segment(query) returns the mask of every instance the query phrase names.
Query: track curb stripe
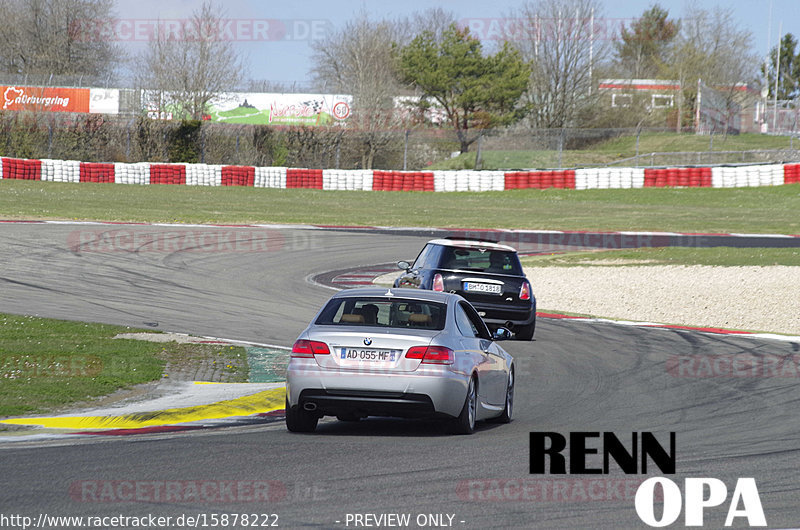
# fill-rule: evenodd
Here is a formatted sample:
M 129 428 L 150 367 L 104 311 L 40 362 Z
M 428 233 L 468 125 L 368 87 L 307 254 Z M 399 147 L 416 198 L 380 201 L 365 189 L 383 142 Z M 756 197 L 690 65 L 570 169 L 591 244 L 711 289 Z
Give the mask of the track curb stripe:
M 786 335 L 777 333 L 759 332 L 755 332 L 715 327 L 704 327 L 668 324 L 643 321 L 618 320 L 592 316 L 580 316 L 548 312 L 537 312 L 537 317 L 552 319 L 562 319 L 566 320 L 590 323 L 603 323 L 637 327 L 664 329 L 682 331 L 698 332 L 708 334 L 729 335 L 733 335 L 746 338 L 777 340 L 791 342 L 800 342 L 800 336 Z
M 204 405 L 116 416 L 72 416 L 50 417 L 16 418 L 0 420 L 0 423 L 16 425 L 35 425 L 43 427 L 81 430 L 92 429 L 137 429 L 147 427 L 161 426 L 240 416 L 248 416 L 283 409 L 285 404 L 285 388 L 281 387 L 230 400 Z
M 411 227 L 332 225 L 304 224 L 287 224 L 255 223 L 250 224 L 184 223 L 98 221 L 15 219 L 0 219 L 0 224 L 46 224 L 83 226 L 87 225 L 106 226 L 147 226 L 177 228 L 256 228 L 269 229 L 330 230 L 339 230 L 371 232 L 414 232 L 422 235 L 426 234 L 433 235 L 440 233 L 465 234 L 465 236 L 473 236 L 478 233 L 483 234 L 548 235 L 578 235 L 664 237 L 724 237 L 748 239 L 757 238 L 792 239 L 800 239 L 800 234 L 777 234 L 771 233 L 757 234 L 649 231 L 601 231 L 526 229 L 500 228 L 451 228 L 429 227 Z

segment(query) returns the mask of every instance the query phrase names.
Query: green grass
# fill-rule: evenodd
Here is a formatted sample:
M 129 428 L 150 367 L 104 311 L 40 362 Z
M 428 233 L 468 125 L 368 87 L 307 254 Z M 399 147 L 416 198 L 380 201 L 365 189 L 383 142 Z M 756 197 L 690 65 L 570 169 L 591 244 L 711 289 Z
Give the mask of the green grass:
M 771 266 L 775 265 L 792 266 L 800 266 L 800 248 L 744 248 L 722 247 L 700 248 L 669 247 L 617 250 L 590 252 L 577 252 L 525 257 L 521 261 L 525 267 L 576 266 L 674 265 L 739 266 Z
M 800 148 L 800 140 L 795 139 L 793 143 L 790 137 L 765 135 L 751 133 L 725 136 L 719 135 L 714 136 L 712 146 L 710 137 L 706 135 L 682 134 L 663 132 L 641 134 L 639 140 L 639 155 L 655 152 L 693 152 L 766 150 Z M 590 165 L 606 164 L 636 156 L 636 136 L 628 135 L 604 141 L 579 150 L 564 150 L 561 155 L 561 167 L 569 168 Z M 548 168 L 558 167 L 558 151 L 552 150 L 483 150 L 482 155 L 484 169 Z M 469 169 L 473 167 L 476 153 L 473 145 L 472 151 L 431 165 L 428 169 Z
M 132 331 L 126 327 L 0 314 L 0 416 L 18 415 L 48 410 L 93 397 L 107 394 L 124 387 L 161 378 L 164 362 L 158 357 L 165 345 L 133 340 L 112 340 L 115 334 Z
M 621 230 L 700 232 L 739 232 L 800 234 L 800 185 L 734 189 L 681 189 L 565 190 L 559 189 L 448 193 L 328 191 L 296 189 L 263 189 L 228 187 L 146 186 L 112 184 L 62 183 L 0 180 L 0 219 L 55 219 L 195 223 L 284 223 L 489 228 L 547 229 L 612 231 Z
M 184 367 L 219 359 L 230 364 L 233 380 L 247 380 L 247 367 L 233 361 L 244 356 L 244 348 L 221 349 L 218 345 L 162 343 L 113 338 L 116 334 L 139 331 L 127 327 L 4 314 L 0 314 L 0 417 L 52 411 L 69 405 L 112 393 L 122 388 L 160 379 L 167 361 L 174 365 Z

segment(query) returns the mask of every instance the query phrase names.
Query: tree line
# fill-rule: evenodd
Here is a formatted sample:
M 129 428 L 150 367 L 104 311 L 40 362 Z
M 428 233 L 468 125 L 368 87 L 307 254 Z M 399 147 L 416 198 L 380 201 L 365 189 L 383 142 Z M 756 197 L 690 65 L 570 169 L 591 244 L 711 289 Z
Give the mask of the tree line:
M 795 99 L 800 91 L 800 54 L 795 37 L 787 33 L 764 64 L 754 52 L 751 32 L 737 25 L 730 8 L 718 7 L 708 10 L 690 4 L 680 19 L 656 3 L 623 26 L 616 39 L 598 38 L 591 25 L 605 16 L 600 0 L 528 0 L 502 16 L 513 22 L 513 32 L 498 41 L 484 42 L 457 23 L 456 14 L 439 8 L 396 19 L 376 19 L 362 10 L 323 40 L 313 42 L 310 69 L 316 91 L 352 94 L 353 111 L 348 123 L 359 132 L 362 167 L 371 167 L 377 154 L 396 138 L 397 128 L 440 126 L 454 130 L 460 151 L 467 151 L 489 128 L 639 127 L 671 123 L 679 130 L 690 124 L 696 102 L 698 80 L 721 91 L 732 105 L 737 97 L 736 84 L 765 82 L 779 99 Z M 115 14 L 112 0 L 0 0 L 4 29 L 0 36 L 0 71 L 11 74 L 46 75 L 124 76 L 117 65 L 124 64 L 138 88 L 146 88 L 158 107 L 174 109 L 178 116 L 200 120 L 212 98 L 247 81 L 247 63 L 231 42 L 220 38 L 215 30 L 226 14 L 219 6 L 205 1 L 183 24 L 182 37 L 169 32 L 156 33 L 143 52 L 127 58 L 119 46 L 108 40 L 87 38 L 76 30 L 85 19 L 112 20 Z M 674 108 L 656 112 L 641 100 L 616 109 L 601 103 L 597 83 L 602 78 L 650 78 L 674 80 L 680 84 Z M 397 112 L 397 96 L 405 96 L 403 112 Z

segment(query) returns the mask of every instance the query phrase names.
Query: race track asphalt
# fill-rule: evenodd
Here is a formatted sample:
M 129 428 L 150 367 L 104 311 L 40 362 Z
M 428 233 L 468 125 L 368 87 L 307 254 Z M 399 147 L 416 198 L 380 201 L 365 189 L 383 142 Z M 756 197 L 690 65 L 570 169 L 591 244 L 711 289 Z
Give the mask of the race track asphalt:
M 502 343 L 517 361 L 515 420 L 509 425 L 482 425 L 473 436 L 449 436 L 439 423 L 374 419 L 348 424 L 326 418 L 313 435 L 289 434 L 281 423 L 124 437 L 89 437 L 41 442 L 0 444 L 0 508 L 3 515 L 162 516 L 229 514 L 278 514 L 278 527 L 354 528 L 346 514 L 410 514 L 413 529 L 419 514 L 452 514 L 455 528 L 646 528 L 634 510 L 635 485 L 647 476 L 625 475 L 613 465 L 609 475 L 529 475 L 529 432 L 612 431 L 625 441 L 633 431 L 651 431 L 665 445 L 670 431 L 676 432 L 677 474 L 668 477 L 682 485 L 685 477 L 716 477 L 728 484 L 728 500 L 738 477 L 755 477 L 769 528 L 800 525 L 799 432 L 798 343 L 564 320 L 540 319 L 535 341 Z M 428 236 L 293 229 L 9 224 L 0 226 L 0 311 L 119 324 L 277 344 L 289 345 L 332 291 L 306 279 L 327 271 L 413 258 Z M 711 355 L 771 361 L 781 356 L 795 364 L 795 373 L 750 373 L 737 377 L 709 377 L 701 370 L 675 371 L 676 363 L 709 359 Z M 706 512 L 706 528 L 722 528 L 728 502 Z M 254 485 L 269 483 L 269 500 L 252 501 Z M 590 468 L 603 465 L 600 455 L 588 458 Z M 200 483 L 207 491 L 190 492 Z M 651 465 L 649 476 L 662 475 Z

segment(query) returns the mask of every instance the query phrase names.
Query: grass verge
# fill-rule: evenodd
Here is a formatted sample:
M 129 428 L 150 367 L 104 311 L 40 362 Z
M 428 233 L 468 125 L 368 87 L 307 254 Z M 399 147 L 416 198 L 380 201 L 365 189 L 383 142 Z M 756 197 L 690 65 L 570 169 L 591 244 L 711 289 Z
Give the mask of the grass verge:
M 636 135 L 627 135 L 593 144 L 584 149 L 565 149 L 560 154 L 555 150 L 482 150 L 483 169 L 552 168 L 559 167 L 570 168 L 588 165 L 606 164 L 636 156 Z M 774 136 L 750 133 L 737 135 L 715 135 L 713 139 L 706 135 L 682 134 L 671 132 L 642 133 L 639 139 L 638 153 L 642 155 L 655 152 L 663 153 L 686 152 L 744 151 L 757 150 L 798 149 L 800 142 L 788 136 Z M 427 169 L 473 169 L 476 155 L 474 146 L 470 152 L 434 163 Z M 732 155 L 729 162 L 741 162 L 740 156 Z
M 123 388 L 160 379 L 167 363 L 177 369 L 188 370 L 195 365 L 217 361 L 232 367 L 228 370 L 235 378 L 247 377 L 246 361 L 243 368 L 235 359 L 246 358 L 243 348 L 226 349 L 220 345 L 163 343 L 113 338 L 116 334 L 137 331 L 127 327 L 4 314 L 0 314 L 0 417 L 45 412 L 112 393 Z
M 679 265 L 734 266 L 771 266 L 775 265 L 792 266 L 800 266 L 800 248 L 744 248 L 722 247 L 700 248 L 666 247 L 624 250 L 614 250 L 591 252 L 578 252 L 525 257 L 521 259 L 524 267 L 549 267 L 556 266 L 565 267 L 580 266 Z
M 0 219 L 65 219 L 119 221 L 235 224 L 240 223 L 281 223 L 531 229 L 615 231 L 624 230 L 705 232 L 800 233 L 800 184 L 770 187 L 731 189 L 694 188 L 684 189 L 565 190 L 561 189 L 447 193 L 330 191 L 295 189 L 214 188 L 187 186 L 143 186 L 108 184 L 79 184 L 0 180 Z

